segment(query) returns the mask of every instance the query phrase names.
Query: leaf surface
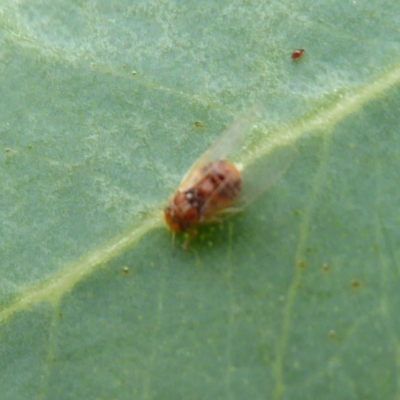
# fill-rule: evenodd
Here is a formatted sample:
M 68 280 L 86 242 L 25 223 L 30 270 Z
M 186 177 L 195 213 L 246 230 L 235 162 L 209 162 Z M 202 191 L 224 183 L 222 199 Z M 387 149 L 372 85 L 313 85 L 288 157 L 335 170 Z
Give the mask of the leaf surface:
M 0 122 L 0 217 L 0 375 L 1 399 L 318 399 L 395 399 L 399 397 L 400 221 L 399 201 L 400 125 L 400 4 L 392 1 L 352 2 L 270 2 L 240 1 L 198 2 L 150 1 L 3 1 L 0 7 L 0 100 L 2 115 Z M 297 155 L 285 177 L 241 214 L 221 224 L 205 227 L 188 251 L 172 250 L 170 235 L 162 223 L 162 208 L 190 165 L 243 110 L 260 101 L 266 108 L 242 157 L 245 169 L 286 143 L 297 148 Z M 305 48 L 303 58 L 292 62 L 291 52 L 297 48 Z

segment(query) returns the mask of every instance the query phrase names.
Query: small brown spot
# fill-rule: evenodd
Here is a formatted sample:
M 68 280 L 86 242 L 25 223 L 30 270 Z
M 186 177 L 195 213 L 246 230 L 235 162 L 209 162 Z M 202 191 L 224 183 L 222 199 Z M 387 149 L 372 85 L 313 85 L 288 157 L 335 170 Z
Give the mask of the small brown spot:
M 301 216 L 301 211 L 299 210 L 294 210 L 293 212 L 294 216 L 299 217 Z
M 354 289 L 360 289 L 362 285 L 362 284 L 359 280 L 355 279 L 354 278 L 351 282 L 351 287 Z
M 30 150 L 34 147 L 32 145 L 28 145 L 28 149 Z
M 327 273 L 331 271 L 331 266 L 329 264 L 325 263 L 322 266 L 322 271 L 325 273 Z
M 337 338 L 337 336 L 336 331 L 332 330 L 330 330 L 328 334 L 329 338 L 329 339 L 333 340 Z
M 204 128 L 204 124 L 200 121 L 194 121 L 194 123 L 195 127 L 200 129 Z
M 318 252 L 318 250 L 316 248 L 308 247 L 304 250 L 308 253 L 314 253 L 314 254 Z
M 123 269 L 122 270 L 125 275 L 128 275 L 130 271 L 128 267 L 123 267 Z
M 11 149 L 10 148 L 6 148 L 5 151 L 6 153 L 10 153 L 11 151 Z
M 303 53 L 306 51 L 303 49 L 297 49 L 293 51 L 291 55 L 292 60 L 296 60 L 300 59 L 303 55 Z
M 132 72 L 131 70 L 131 75 L 134 76 L 136 76 L 138 74 L 137 71 L 133 70 Z
M 59 312 L 58 315 L 59 318 L 63 318 L 63 313 L 61 312 Z
M 307 264 L 303 261 L 301 261 L 300 263 L 299 261 L 298 267 L 302 269 L 303 269 L 307 268 Z

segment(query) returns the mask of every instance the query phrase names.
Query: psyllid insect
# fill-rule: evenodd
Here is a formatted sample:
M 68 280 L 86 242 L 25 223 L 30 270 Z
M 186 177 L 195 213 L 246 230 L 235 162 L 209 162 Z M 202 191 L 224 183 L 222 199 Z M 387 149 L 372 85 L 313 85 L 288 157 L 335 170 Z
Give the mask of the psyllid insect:
M 220 221 L 223 216 L 241 211 L 284 174 L 292 160 L 293 152 L 291 146 L 284 146 L 285 153 L 279 152 L 279 157 L 271 155 L 263 156 L 242 170 L 242 166 L 230 160 L 242 147 L 255 121 L 261 115 L 262 107 L 258 105 L 251 108 L 237 119 L 192 166 L 182 180 L 177 190 L 173 195 L 164 209 L 164 216 L 167 227 L 175 234 L 185 232 L 189 233 L 189 237 L 193 238 L 196 234 L 198 226 L 205 223 Z M 184 247 L 188 246 L 186 241 Z

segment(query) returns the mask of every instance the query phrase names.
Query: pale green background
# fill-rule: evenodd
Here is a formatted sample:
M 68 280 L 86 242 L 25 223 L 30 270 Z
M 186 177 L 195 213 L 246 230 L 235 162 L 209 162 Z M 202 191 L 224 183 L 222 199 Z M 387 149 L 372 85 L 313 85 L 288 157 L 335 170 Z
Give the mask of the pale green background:
M 400 398 L 400 264 L 400 173 L 400 3 L 396 1 L 156 1 L 4 1 L 0 5 L 0 221 L 0 400 L 39 399 L 281 399 L 370 400 Z M 237 218 L 203 230 L 187 253 L 176 247 L 173 255 L 170 235 L 162 224 L 161 209 L 189 166 L 242 110 L 260 101 L 266 107 L 256 132 L 255 149 L 267 146 L 271 137 L 290 141 L 298 153 L 285 177 Z M 294 63 L 289 55 L 298 46 L 307 49 L 302 59 Z

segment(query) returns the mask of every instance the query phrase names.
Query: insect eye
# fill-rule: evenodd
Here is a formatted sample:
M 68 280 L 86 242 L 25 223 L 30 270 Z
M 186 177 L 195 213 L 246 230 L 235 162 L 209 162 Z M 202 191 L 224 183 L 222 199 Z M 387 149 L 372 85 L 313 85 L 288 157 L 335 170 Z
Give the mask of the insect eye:
M 198 197 L 198 193 L 192 189 L 185 192 L 185 197 L 186 199 L 192 207 L 197 208 L 199 205 L 199 201 L 198 203 L 199 198 Z

